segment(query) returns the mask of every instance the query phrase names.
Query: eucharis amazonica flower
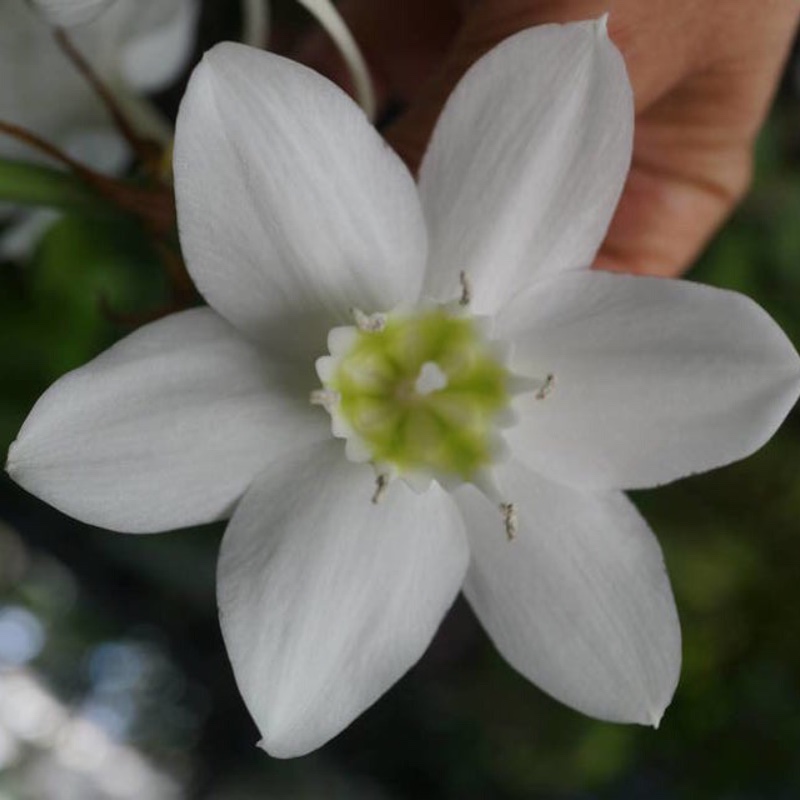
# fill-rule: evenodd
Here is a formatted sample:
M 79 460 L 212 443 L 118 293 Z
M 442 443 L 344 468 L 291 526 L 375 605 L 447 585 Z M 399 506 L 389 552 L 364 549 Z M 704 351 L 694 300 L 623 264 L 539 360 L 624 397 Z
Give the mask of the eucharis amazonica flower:
M 419 659 L 461 589 L 499 650 L 518 671 L 565 704 L 602 719 L 657 724 L 676 687 L 680 662 L 680 629 L 660 549 L 647 525 L 621 490 L 656 485 L 745 456 L 769 439 L 799 395 L 800 361 L 792 345 L 762 309 L 741 295 L 684 282 L 590 271 L 628 170 L 632 147 L 633 104 L 624 66 L 601 21 L 526 30 L 505 41 L 469 70 L 444 108 L 416 182 L 342 91 L 308 69 L 276 56 L 231 44 L 216 46 L 194 72 L 180 111 L 174 151 L 180 237 L 190 272 L 209 304 L 145 326 L 53 386 L 32 410 L 9 454 L 8 471 L 23 486 L 69 514 L 102 527 L 143 533 L 232 517 L 222 543 L 217 580 L 221 623 L 237 682 L 270 753 L 281 757 L 305 754 L 342 730 Z

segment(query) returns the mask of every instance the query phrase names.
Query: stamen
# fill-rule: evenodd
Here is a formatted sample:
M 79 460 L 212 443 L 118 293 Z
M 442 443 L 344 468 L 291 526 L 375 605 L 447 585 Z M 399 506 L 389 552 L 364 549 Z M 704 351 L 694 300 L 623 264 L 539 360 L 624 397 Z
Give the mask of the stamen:
M 483 325 L 458 305 L 456 297 L 443 307 L 425 308 L 415 313 L 368 314 L 352 308 L 353 324 L 334 328 L 328 334 L 329 353 L 317 359 L 314 367 L 323 386 L 311 395 L 311 402 L 329 410 L 333 435 L 347 441 L 346 456 L 355 463 L 372 461 L 375 475 L 386 474 L 392 479 L 419 472 L 439 481 L 449 478 L 456 484 L 481 481 L 475 475 L 504 459 L 498 432 L 503 418 L 514 416 L 508 408 L 510 375 Z M 526 383 L 528 398 L 543 384 L 543 379 Z M 507 498 L 499 492 L 490 499 L 496 507 Z M 378 482 L 375 503 L 380 500 L 385 477 Z
M 328 413 L 332 413 L 340 399 L 339 393 L 333 390 L 327 389 L 315 389 L 310 394 L 309 400 L 312 405 L 320 406 L 324 408 Z
M 505 530 L 508 541 L 512 541 L 516 537 L 518 530 L 518 519 L 515 504 L 504 502 L 499 505 L 503 520 Z
M 356 326 L 360 331 L 370 333 L 379 332 L 385 329 L 386 325 L 386 315 L 381 313 L 376 313 L 368 315 L 359 309 L 353 307 L 352 312 Z
M 384 496 L 389 483 L 389 474 L 381 473 L 376 476 L 376 484 L 374 492 L 370 501 L 374 504 L 377 504 L 381 502 Z
M 547 375 L 544 382 L 536 392 L 535 397 L 538 400 L 544 400 L 551 394 L 555 386 L 555 375 L 551 373 Z
M 472 287 L 466 272 L 462 270 L 459 274 L 459 279 L 461 287 L 461 293 L 459 301 L 459 305 L 463 306 L 467 306 L 470 304 L 472 297 Z

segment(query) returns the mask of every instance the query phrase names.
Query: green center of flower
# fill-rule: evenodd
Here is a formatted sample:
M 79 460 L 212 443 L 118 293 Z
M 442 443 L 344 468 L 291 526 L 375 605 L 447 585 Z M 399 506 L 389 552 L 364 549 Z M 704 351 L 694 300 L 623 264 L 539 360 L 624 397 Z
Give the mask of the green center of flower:
M 449 313 L 443 307 L 408 316 L 360 317 L 358 327 L 334 330 L 343 346 L 331 346 L 332 356 L 320 359 L 317 365 L 334 418 L 334 432 L 339 426 L 339 435 L 356 439 L 365 459 L 379 466 L 388 466 L 399 475 L 419 473 L 449 477 L 467 481 L 493 462 L 498 444 L 496 417 L 509 403 L 509 374 L 472 317 Z

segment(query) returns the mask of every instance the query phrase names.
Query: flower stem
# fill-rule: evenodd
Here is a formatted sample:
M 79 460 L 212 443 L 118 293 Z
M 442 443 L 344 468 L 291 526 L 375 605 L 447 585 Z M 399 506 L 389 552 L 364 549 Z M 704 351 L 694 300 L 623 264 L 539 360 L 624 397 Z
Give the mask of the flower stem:
M 0 134 L 5 134 L 25 144 L 31 148 L 63 164 L 78 176 L 83 178 L 85 175 L 92 174 L 90 170 L 57 147 L 28 129 L 10 122 L 0 121 Z

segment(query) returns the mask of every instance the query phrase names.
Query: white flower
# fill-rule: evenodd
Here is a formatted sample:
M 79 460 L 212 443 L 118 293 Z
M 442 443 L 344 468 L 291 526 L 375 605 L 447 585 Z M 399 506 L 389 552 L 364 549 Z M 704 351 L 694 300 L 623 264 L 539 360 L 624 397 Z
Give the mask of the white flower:
M 159 138 L 169 137 L 163 121 L 153 113 L 143 113 L 138 94 L 160 90 L 174 80 L 186 65 L 193 45 L 198 9 L 197 0 L 117 0 L 113 3 L 37 0 L 42 15 L 25 0 L 4 0 L 0 5 L 0 73 L 14 79 L 0 81 L 0 120 L 23 126 L 50 141 L 96 169 L 114 171 L 122 166 L 128 152 L 101 100 L 54 40 L 52 27 L 44 19 L 82 21 L 90 10 L 97 18 L 68 30 L 71 41 L 109 88 L 123 107 L 134 113 L 140 133 Z M 32 158 L 31 150 L 7 136 L 0 137 L 0 157 Z
M 680 630 L 659 547 L 642 518 L 620 490 L 658 484 L 747 455 L 769 439 L 800 393 L 800 360 L 786 337 L 757 305 L 737 294 L 682 282 L 588 271 L 619 196 L 631 156 L 632 98 L 623 63 L 600 22 L 535 28 L 508 39 L 468 71 L 441 115 L 417 184 L 345 95 L 319 75 L 284 59 L 236 45 L 220 45 L 209 53 L 192 78 L 179 115 L 175 154 L 179 228 L 190 271 L 211 307 L 191 310 L 144 327 L 52 387 L 33 409 L 9 455 L 8 470 L 17 481 L 55 506 L 95 525 L 142 533 L 233 516 L 222 543 L 218 579 L 221 625 L 240 689 L 272 755 L 293 757 L 334 737 L 419 659 L 460 588 L 507 661 L 551 695 L 588 714 L 611 720 L 656 724 L 676 687 L 680 658 Z
M 69 26 L 84 23 L 92 19 L 115 2 L 117 0 L 31 0 L 34 6 L 53 24 L 61 26 Z
M 81 23 L 69 29 L 69 38 L 114 95 L 116 101 L 132 121 L 138 133 L 165 142 L 172 138 L 171 126 L 140 94 L 166 88 L 187 64 L 193 44 L 199 6 L 196 0 L 36 0 L 34 8 L 25 0 L 1 0 L 0 5 L 0 74 L 14 78 L 0 81 L 0 120 L 24 127 L 51 142 L 81 162 L 101 172 L 118 173 L 125 167 L 131 153 L 100 98 L 59 46 L 47 21 L 63 25 Z M 0 221 L 13 217 L 13 225 L 0 236 L 0 257 L 17 258 L 25 256 L 54 219 L 54 213 L 40 209 L 22 212 L 7 204 L 0 204 Z M 11 137 L 0 135 L 0 157 L 40 161 L 40 154 Z

